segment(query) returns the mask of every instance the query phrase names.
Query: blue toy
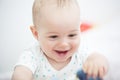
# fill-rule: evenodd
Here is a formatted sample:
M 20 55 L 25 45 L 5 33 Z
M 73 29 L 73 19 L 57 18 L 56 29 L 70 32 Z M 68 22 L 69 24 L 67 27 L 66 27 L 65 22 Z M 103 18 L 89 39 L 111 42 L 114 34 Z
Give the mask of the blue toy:
M 98 77 L 95 79 L 92 77 L 90 77 L 87 79 L 87 74 L 84 73 L 82 69 L 81 71 L 78 71 L 77 74 L 77 78 L 78 76 L 79 80 L 103 80 Z

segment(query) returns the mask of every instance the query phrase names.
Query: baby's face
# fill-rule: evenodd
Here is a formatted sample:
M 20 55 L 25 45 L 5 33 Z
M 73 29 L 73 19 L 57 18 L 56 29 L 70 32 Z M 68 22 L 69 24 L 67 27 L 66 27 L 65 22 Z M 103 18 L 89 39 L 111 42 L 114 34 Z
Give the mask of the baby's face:
M 55 6 L 52 6 L 47 9 L 45 8 L 43 12 L 42 11 L 42 15 L 40 25 L 41 25 L 38 29 L 38 40 L 40 44 L 41 48 L 48 58 L 53 60 L 57 62 L 63 62 L 71 58 L 71 57 L 75 52 L 78 49 L 80 41 L 80 27 L 78 26 L 80 26 L 79 22 L 80 24 L 79 16 L 80 14 L 78 8 L 74 6 L 72 6 L 76 8 L 69 7 L 67 8 L 59 8 L 57 9 L 53 7 Z

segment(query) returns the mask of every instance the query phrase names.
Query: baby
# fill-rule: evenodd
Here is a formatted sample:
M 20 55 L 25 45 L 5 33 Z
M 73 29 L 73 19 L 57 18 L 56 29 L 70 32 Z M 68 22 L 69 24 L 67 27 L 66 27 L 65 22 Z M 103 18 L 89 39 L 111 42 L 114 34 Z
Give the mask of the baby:
M 35 0 L 33 6 L 33 21 L 34 25 L 30 27 L 32 33 L 35 38 L 35 39 L 39 42 L 28 49 L 26 49 L 22 54 L 22 55 L 19 60 L 15 67 L 14 74 L 13 72 L 12 80 L 74 80 L 74 77 L 71 77 L 77 73 L 77 71 L 83 69 L 83 71 L 89 76 L 87 77 L 93 76 L 95 79 L 98 75 L 101 79 L 102 78 L 104 77 L 108 70 L 108 63 L 106 59 L 103 55 L 96 53 L 95 52 L 88 55 L 87 53 L 88 52 L 81 49 L 82 45 L 81 39 L 80 24 L 80 9 L 77 0 Z

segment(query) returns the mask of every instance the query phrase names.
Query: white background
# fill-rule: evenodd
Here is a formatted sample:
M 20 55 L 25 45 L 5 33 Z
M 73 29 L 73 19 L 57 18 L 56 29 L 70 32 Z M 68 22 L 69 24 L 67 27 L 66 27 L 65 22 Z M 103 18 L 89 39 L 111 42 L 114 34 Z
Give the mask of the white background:
M 28 47 L 35 42 L 35 40 L 32 35 L 30 31 L 29 26 L 32 25 L 32 6 L 33 0 L 0 0 L 0 74 L 11 72 L 13 69 L 14 64 L 16 63 L 19 56 L 23 49 Z M 89 21 L 98 25 L 95 26 L 101 27 L 105 27 L 104 29 L 102 28 L 98 28 L 90 34 L 88 41 L 90 45 L 94 43 L 95 40 L 92 39 L 96 38 L 96 44 L 100 46 L 99 47 L 95 47 L 99 50 L 103 50 L 103 53 L 110 53 L 105 55 L 111 59 L 111 61 L 120 61 L 119 56 L 120 58 L 120 27 L 120 1 L 118 0 L 82 0 L 80 1 L 81 11 L 81 20 L 84 21 Z M 101 45 L 102 47 L 104 43 L 105 46 L 103 47 L 101 49 Z M 87 35 L 89 33 L 88 31 Z M 97 37 L 100 36 L 102 37 Z M 99 29 L 101 30 L 98 30 Z M 94 32 L 96 33 L 93 33 Z M 107 51 L 104 51 L 105 50 Z

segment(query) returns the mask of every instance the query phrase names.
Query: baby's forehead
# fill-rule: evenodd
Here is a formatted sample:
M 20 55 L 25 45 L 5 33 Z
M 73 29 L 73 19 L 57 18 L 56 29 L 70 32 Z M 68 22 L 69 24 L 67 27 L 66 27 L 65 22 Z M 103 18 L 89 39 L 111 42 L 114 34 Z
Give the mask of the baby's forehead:
M 75 1 L 77 0 L 35 0 L 33 7 L 33 18 L 34 26 L 37 22 L 38 24 L 41 18 L 42 20 L 44 17 L 48 17 L 49 16 L 50 18 L 50 14 L 54 14 L 58 12 L 62 13 L 61 12 L 61 10 L 65 12 L 67 12 L 67 10 L 69 10 L 73 8 L 78 7 L 78 6 Z M 59 16 L 61 16 L 60 14 Z M 73 10 L 74 12 L 74 9 Z M 69 13 L 68 14 L 69 16 Z
M 66 6 L 68 4 L 73 3 L 77 3 L 79 1 L 75 0 L 34 0 L 34 3 L 32 4 L 41 6 L 50 5 L 48 4 L 52 5 L 50 4 L 54 5 L 55 4 L 59 7 Z
M 38 13 L 40 13 L 43 7 L 45 10 L 45 6 L 48 10 L 51 6 L 53 7 L 54 5 L 54 8 L 61 9 L 63 9 L 67 7 L 72 7 L 73 8 L 77 6 L 78 7 L 79 7 L 79 3 L 78 5 L 77 0 L 35 0 L 33 4 L 33 14 Z

